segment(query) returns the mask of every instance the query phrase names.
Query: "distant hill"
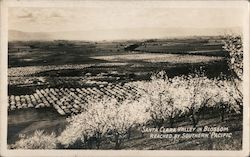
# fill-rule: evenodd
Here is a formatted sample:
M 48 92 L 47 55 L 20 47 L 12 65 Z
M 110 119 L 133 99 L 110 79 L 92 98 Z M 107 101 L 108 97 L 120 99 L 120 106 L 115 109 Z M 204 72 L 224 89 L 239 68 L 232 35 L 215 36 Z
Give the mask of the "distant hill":
M 240 33 L 240 28 L 235 27 L 233 28 L 138 28 L 118 29 L 100 30 L 80 31 L 76 31 L 54 32 L 25 32 L 14 30 L 9 30 L 9 41 L 19 40 L 23 41 L 34 40 L 110 40 L 133 39 L 139 39 L 162 38 L 170 37 L 191 36 L 209 36 L 222 35 L 233 32 L 236 33 Z
M 53 39 L 49 33 L 39 32 L 25 32 L 13 30 L 9 30 L 8 33 L 8 40 L 11 41 L 19 40 L 22 41 L 37 40 L 53 40 Z

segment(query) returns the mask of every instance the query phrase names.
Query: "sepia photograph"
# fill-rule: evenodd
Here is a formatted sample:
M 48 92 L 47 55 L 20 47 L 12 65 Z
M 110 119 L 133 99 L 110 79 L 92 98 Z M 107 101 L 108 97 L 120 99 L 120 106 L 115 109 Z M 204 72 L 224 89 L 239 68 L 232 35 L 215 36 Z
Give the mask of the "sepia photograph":
M 193 1 L 189 2 L 157 1 L 84 1 L 42 3 L 19 0 L 21 1 L 8 1 L 4 4 L 6 21 L 4 26 L 6 37 L 0 41 L 2 45 L 6 44 L 5 62 L 6 74 L 0 76 L 6 79 L 6 85 L 2 82 L 1 90 L 6 90 L 5 94 L 1 94 L 3 104 L 1 104 L 2 121 L 1 130 L 6 129 L 6 137 L 0 136 L 5 143 L 6 151 L 15 151 L 17 156 L 23 151 L 39 151 L 55 150 L 63 152 L 69 150 L 82 152 L 83 157 L 85 150 L 94 157 L 96 152 L 102 155 L 101 150 L 116 152 L 129 150 L 134 152 L 163 151 L 162 155 L 166 156 L 169 151 L 175 152 L 191 151 L 191 155 L 197 150 L 207 152 L 201 156 L 209 155 L 209 151 L 226 153 L 227 151 L 242 153 L 246 156 L 249 151 L 249 83 L 249 53 L 248 49 L 249 5 L 247 1 L 243 2 L 238 1 L 206 2 Z

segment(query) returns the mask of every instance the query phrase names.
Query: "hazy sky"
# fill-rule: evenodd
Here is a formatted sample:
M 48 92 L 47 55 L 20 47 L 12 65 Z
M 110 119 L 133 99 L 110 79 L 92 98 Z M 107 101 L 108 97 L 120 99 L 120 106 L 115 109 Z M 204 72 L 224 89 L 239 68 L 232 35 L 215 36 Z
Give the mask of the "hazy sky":
M 240 18 L 242 14 L 242 9 L 212 8 L 140 8 L 136 7 L 106 8 L 88 8 L 83 8 L 9 8 L 9 29 L 14 29 L 16 30 L 37 32 L 58 31 L 84 30 L 99 29 L 108 29 L 131 28 L 141 28 L 145 27 L 152 28 L 183 27 L 201 27 L 205 28 L 230 27 L 237 27 L 242 25 L 242 19 Z
M 243 22 L 242 18 L 243 12 L 241 8 L 175 8 L 153 7 L 141 7 L 141 5 L 131 5 L 127 6 L 121 3 L 120 5 L 105 7 L 79 7 L 57 8 L 53 7 L 41 8 L 31 8 L 33 7 L 25 8 L 21 7 L 9 8 L 8 21 L 10 31 L 11 30 L 17 30 L 27 32 L 50 32 L 73 31 L 84 31 L 107 30 L 131 29 L 138 28 L 142 30 L 146 28 L 174 28 L 178 27 L 193 28 L 220 28 L 241 27 Z

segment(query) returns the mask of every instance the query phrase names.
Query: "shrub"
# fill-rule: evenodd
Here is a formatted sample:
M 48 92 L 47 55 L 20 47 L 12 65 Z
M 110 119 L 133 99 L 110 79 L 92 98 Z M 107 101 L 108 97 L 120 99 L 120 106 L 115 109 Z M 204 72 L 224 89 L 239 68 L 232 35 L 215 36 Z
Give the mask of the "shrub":
M 20 135 L 20 140 L 15 143 L 12 147 L 12 148 L 17 149 L 55 149 L 57 146 L 57 142 L 58 144 L 56 137 L 54 133 L 49 134 L 45 134 L 43 130 L 36 130 L 33 134 L 29 136 L 25 135 Z

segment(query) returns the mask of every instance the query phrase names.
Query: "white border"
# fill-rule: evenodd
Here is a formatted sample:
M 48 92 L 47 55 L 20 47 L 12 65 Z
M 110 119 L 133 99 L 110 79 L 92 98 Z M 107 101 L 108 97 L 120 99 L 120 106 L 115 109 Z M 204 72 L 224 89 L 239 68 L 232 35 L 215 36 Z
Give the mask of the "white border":
M 0 58 L 1 60 L 0 65 L 1 69 L 0 73 L 1 79 L 0 90 L 1 124 L 1 130 L 0 134 L 1 142 L 0 148 L 1 148 L 0 156 L 39 156 L 41 157 L 46 156 L 206 156 L 210 157 L 217 156 L 229 156 L 233 157 L 240 156 L 250 156 L 249 151 L 249 90 L 250 92 L 249 83 L 249 35 L 249 1 L 161 1 L 149 0 L 145 1 L 141 0 L 137 0 L 121 1 L 130 5 L 143 2 L 146 6 L 144 7 L 161 7 L 165 8 L 170 7 L 182 8 L 191 7 L 193 8 L 198 7 L 240 7 L 245 10 L 245 15 L 244 19 L 246 19 L 244 25 L 243 34 L 244 50 L 244 73 L 243 77 L 244 83 L 244 99 L 243 128 L 243 150 L 239 151 L 220 151 L 208 150 L 210 151 L 192 150 L 189 151 L 183 150 L 178 151 L 172 150 L 161 151 L 157 150 L 145 150 L 147 151 L 139 150 L 91 150 L 7 150 L 7 102 L 8 104 L 7 95 L 7 65 L 8 55 L 7 53 L 8 25 L 7 11 L 8 7 L 20 7 L 24 6 L 29 7 L 81 7 L 85 6 L 92 7 L 115 7 L 120 1 L 109 0 L 89 1 L 86 0 L 82 1 L 56 0 L 52 1 L 46 0 L 35 1 L 23 0 L 1 0 L 1 21 L 0 25 L 1 31 L 1 39 L 0 37 L 1 45 Z

